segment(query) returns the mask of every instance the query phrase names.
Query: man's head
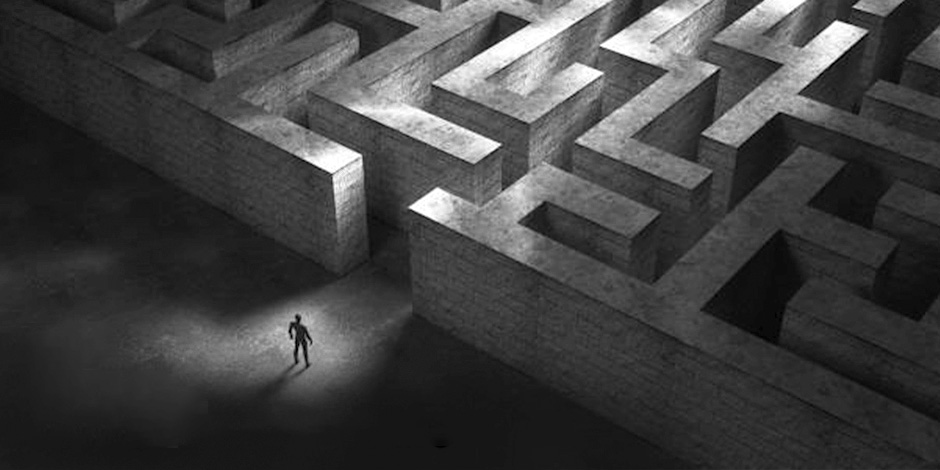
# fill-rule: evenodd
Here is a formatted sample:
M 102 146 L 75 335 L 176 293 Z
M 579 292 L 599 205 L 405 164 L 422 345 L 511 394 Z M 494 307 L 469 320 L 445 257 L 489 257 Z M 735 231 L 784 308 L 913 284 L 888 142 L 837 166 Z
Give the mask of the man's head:
M 299 323 L 301 320 L 301 316 L 299 314 L 295 314 L 295 321 Z

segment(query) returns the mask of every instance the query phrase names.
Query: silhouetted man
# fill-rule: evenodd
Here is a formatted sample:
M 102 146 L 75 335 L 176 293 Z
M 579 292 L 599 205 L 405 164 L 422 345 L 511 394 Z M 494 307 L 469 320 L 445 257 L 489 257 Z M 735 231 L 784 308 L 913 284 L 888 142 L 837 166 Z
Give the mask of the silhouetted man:
M 298 349 L 302 347 L 306 366 L 309 367 L 308 350 L 308 344 L 313 342 L 306 327 L 301 322 L 301 317 L 299 314 L 295 316 L 295 321 L 289 324 L 289 337 L 295 341 L 294 354 L 295 365 L 298 363 Z

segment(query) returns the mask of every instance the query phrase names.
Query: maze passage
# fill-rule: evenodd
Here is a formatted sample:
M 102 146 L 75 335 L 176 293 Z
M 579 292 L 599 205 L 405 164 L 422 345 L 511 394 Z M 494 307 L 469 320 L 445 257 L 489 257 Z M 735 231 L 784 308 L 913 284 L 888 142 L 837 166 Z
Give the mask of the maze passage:
M 0 4 L 0 85 L 335 272 L 345 273 L 368 258 L 367 217 L 381 219 L 408 233 L 414 313 L 686 460 L 715 467 L 923 467 L 940 464 L 940 264 L 940 3 L 933 0 L 421 0 L 8 0 Z

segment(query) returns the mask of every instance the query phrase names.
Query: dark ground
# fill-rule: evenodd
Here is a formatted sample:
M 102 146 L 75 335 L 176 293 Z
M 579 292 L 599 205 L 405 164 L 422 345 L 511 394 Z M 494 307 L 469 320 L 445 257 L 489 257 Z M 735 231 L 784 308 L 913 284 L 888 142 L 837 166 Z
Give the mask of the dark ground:
M 274 468 L 680 468 L 688 465 L 586 411 L 411 314 L 404 235 L 382 226 L 373 227 L 373 261 L 341 279 L 142 169 L 4 93 L 0 97 L 0 435 L 0 468 Z M 294 312 L 303 314 L 313 339 L 311 368 L 293 368 L 286 328 Z

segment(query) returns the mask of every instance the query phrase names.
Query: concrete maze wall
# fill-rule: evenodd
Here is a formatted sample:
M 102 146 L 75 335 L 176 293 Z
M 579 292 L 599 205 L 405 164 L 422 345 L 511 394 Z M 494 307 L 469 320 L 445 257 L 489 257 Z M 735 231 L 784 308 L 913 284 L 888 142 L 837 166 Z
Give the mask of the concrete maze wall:
M 923 0 L 575 0 L 534 3 L 523 0 L 88 0 L 6 0 L 0 4 L 0 85 L 335 272 L 344 273 L 368 257 L 366 213 L 409 231 L 414 312 L 614 421 L 688 460 L 714 467 L 920 467 L 940 464 L 940 94 L 940 1 Z

